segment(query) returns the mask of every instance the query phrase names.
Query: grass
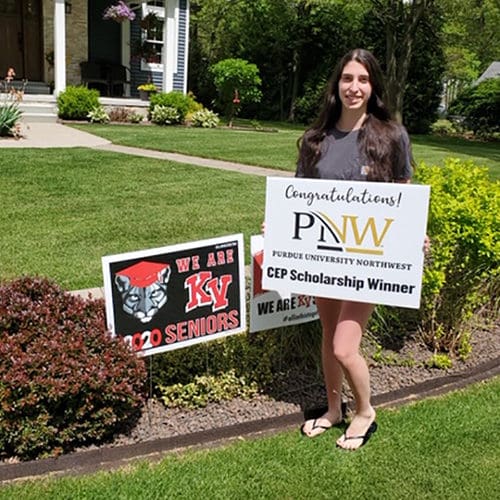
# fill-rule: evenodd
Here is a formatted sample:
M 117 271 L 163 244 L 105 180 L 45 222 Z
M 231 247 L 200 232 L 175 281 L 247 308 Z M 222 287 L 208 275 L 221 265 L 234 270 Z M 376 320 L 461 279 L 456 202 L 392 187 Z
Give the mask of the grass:
M 79 148 L 39 150 L 3 149 L 0 170 L 0 197 L 2 204 L 0 215 L 0 279 L 24 274 L 49 276 L 65 288 L 77 289 L 102 285 L 101 256 L 242 232 L 248 245 L 250 235 L 259 233 L 264 214 L 265 178 L 94 150 Z
M 293 170 L 296 159 L 296 149 L 295 144 L 301 133 L 294 129 L 281 130 L 277 132 L 258 132 L 251 130 L 207 129 L 197 128 L 123 125 L 89 125 L 74 125 L 80 129 L 106 138 L 117 144 L 171 152 L 182 153 L 201 157 L 219 159 L 260 166 L 265 166 L 285 170 Z
M 0 181 L 0 197 L 2 204 L 0 215 L 0 280 L 24 274 L 49 276 L 66 288 L 74 289 L 102 286 L 101 256 L 173 244 L 241 232 L 245 235 L 247 262 L 249 236 L 260 232 L 260 224 L 264 216 L 265 178 L 89 149 L 62 149 L 32 150 L 20 148 L 1 150 Z M 173 151 L 289 170 L 294 170 L 296 149 L 294 145 L 302 130 L 294 126 L 287 126 L 276 132 L 266 132 L 127 125 L 78 125 L 78 128 L 107 137 L 115 142 L 140 147 Z M 415 136 L 413 140 L 416 159 L 435 164 L 451 154 L 489 166 L 492 178 L 500 179 L 500 157 L 497 145 L 448 138 Z
M 221 129 L 205 129 L 178 127 L 165 127 L 151 126 L 82 124 L 75 127 L 108 139 L 118 144 L 213 158 L 291 171 L 295 169 L 297 151 L 296 142 L 303 130 L 295 126 L 280 127 L 275 133 Z M 471 160 L 490 169 L 492 179 L 500 180 L 500 148 L 498 143 L 473 141 L 457 138 L 415 135 L 411 137 L 416 163 L 424 162 L 428 164 L 442 164 L 444 159 L 450 156 L 464 160 Z M 276 127 L 276 123 L 270 125 Z
M 219 449 L 171 454 L 157 465 L 143 463 L 129 466 L 126 470 L 102 473 L 76 478 L 47 479 L 17 484 L 0 489 L 0 499 L 21 498 L 25 500 L 118 498 L 125 499 L 195 498 L 214 499 L 299 499 L 315 498 L 340 499 L 464 499 L 500 498 L 500 456 L 495 432 L 498 422 L 497 409 L 500 404 L 500 378 L 442 397 L 406 406 L 396 411 L 382 410 L 378 414 L 379 430 L 365 447 L 354 453 L 334 449 L 334 440 L 343 431 L 336 429 L 312 440 L 302 437 L 297 430 L 284 432 L 271 437 L 240 441 Z

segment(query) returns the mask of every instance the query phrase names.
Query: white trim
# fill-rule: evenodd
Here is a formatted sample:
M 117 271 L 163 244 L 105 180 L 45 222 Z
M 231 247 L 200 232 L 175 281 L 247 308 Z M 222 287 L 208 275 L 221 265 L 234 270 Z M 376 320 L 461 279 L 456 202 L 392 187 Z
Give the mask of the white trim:
M 130 77 L 130 62 L 131 58 L 130 39 L 130 21 L 125 22 L 121 23 L 121 64 L 125 66 L 128 70 L 127 77 Z M 131 97 L 131 87 L 129 83 L 125 83 L 124 86 L 124 96 Z
M 143 18 L 148 14 L 152 12 L 156 14 L 158 18 L 163 19 L 165 23 L 166 9 L 165 7 L 149 6 L 147 2 L 142 2 L 141 9 L 142 14 L 141 14 Z M 141 58 L 141 71 L 148 71 L 163 72 L 164 68 L 163 62 L 159 63 L 153 63 L 145 61 Z M 163 38 L 162 57 L 162 61 L 164 56 L 165 34 L 166 25 L 164 24 Z M 141 43 L 142 41 L 142 30 L 141 28 Z
M 54 3 L 54 95 L 59 95 L 66 87 L 66 25 L 65 0 L 55 0 Z
M 177 67 L 177 46 L 178 28 L 179 6 L 178 0 L 165 0 L 165 16 L 164 39 L 164 52 L 162 56 L 164 65 L 163 78 L 163 92 L 169 92 L 173 90 L 173 76 Z
M 184 94 L 187 94 L 188 68 L 189 46 L 189 32 L 190 26 L 189 28 L 190 18 L 190 0 L 186 0 L 186 15 L 185 38 L 185 44 L 184 65 L 183 86 L 183 90 Z M 180 34 L 180 29 L 179 32 Z

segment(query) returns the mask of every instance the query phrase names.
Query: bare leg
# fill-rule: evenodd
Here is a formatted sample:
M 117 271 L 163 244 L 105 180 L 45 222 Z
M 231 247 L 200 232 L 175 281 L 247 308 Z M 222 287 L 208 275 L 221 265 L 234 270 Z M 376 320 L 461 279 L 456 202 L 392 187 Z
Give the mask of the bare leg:
M 317 419 L 308 420 L 301 429 L 308 437 L 312 437 L 323 432 L 325 427 L 328 427 L 341 421 L 342 417 L 341 410 L 341 393 L 343 377 L 342 367 L 334 356 L 333 344 L 333 340 L 341 308 L 342 302 L 337 300 L 324 298 L 316 298 L 316 303 L 322 327 L 322 368 L 326 388 L 328 405 L 328 410 L 321 418 Z
M 374 308 L 372 304 L 343 301 L 333 341 L 334 356 L 341 365 L 347 378 L 356 402 L 356 413 L 345 433 L 337 442 L 340 447 L 348 449 L 358 449 L 362 443 L 362 439 L 345 439 L 346 437 L 363 436 L 375 419 L 375 411 L 370 402 L 370 380 L 368 368 L 365 360 L 359 351 L 363 331 Z

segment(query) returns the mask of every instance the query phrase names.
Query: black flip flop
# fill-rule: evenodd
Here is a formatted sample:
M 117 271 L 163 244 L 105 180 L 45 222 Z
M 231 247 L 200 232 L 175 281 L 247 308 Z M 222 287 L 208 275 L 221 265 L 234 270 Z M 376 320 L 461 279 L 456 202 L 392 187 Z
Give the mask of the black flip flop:
M 337 444 L 337 447 L 344 449 L 348 451 L 355 451 L 355 450 L 360 448 L 366 444 L 370 438 L 376 431 L 378 427 L 377 423 L 373 421 L 364 435 L 356 436 L 349 436 L 343 435 L 343 440 L 345 441 L 349 440 L 362 439 L 362 441 L 361 445 L 353 450 L 346 449 L 341 446 Z
M 304 430 L 305 422 L 300 428 L 301 434 L 308 437 L 315 437 L 332 428 L 334 424 L 333 424 L 326 426 L 318 424 L 317 422 L 319 418 L 315 419 L 314 418 L 313 426 L 312 424 L 311 431 L 312 431 L 316 429 L 322 429 L 322 431 L 312 436 L 304 432 Z

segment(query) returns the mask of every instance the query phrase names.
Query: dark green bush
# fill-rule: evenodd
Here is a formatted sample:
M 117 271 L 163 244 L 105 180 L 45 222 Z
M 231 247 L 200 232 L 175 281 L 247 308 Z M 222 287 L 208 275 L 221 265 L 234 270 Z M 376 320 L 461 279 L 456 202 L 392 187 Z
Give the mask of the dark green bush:
M 70 451 L 78 446 L 101 443 L 132 425 L 140 415 L 144 398 L 146 374 L 143 360 L 135 356 L 121 340 L 111 338 L 105 328 L 104 305 L 103 300 L 85 300 L 63 291 L 55 284 L 45 279 L 22 278 L 0 285 L 0 458 L 15 456 L 23 460 Z
M 449 114 L 463 117 L 464 121 L 463 125 L 468 129 L 481 136 L 489 136 L 494 134 L 500 132 L 500 77 L 487 79 L 477 85 L 470 87 L 465 90 L 454 100 L 449 109 Z
M 188 113 L 199 109 L 199 105 L 191 94 L 184 94 L 181 92 L 174 91 L 166 93 L 160 92 L 150 96 L 149 116 L 150 120 L 156 106 L 161 106 L 173 108 L 179 113 L 179 122 L 183 123 Z
M 94 89 L 89 89 L 83 86 L 68 86 L 64 91 L 60 93 L 57 99 L 58 113 L 59 118 L 71 120 L 88 120 L 88 114 L 94 109 L 100 107 L 99 98 L 99 92 Z
M 310 124 L 317 118 L 322 103 L 326 85 L 326 81 L 323 79 L 313 86 L 306 85 L 304 95 L 296 99 L 294 106 L 294 111 L 295 121 L 306 124 Z

